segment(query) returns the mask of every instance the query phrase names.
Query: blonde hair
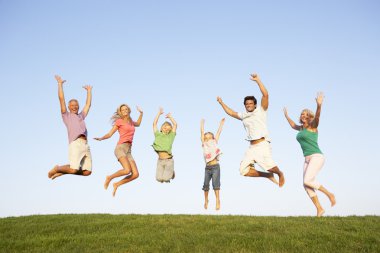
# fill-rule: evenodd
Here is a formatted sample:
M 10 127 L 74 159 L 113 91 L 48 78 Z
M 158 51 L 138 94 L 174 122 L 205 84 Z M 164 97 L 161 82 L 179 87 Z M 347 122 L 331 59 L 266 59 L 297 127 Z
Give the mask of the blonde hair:
M 167 121 L 165 121 L 161 126 L 160 130 L 162 133 L 162 127 L 165 125 L 169 125 L 167 126 L 173 127 L 171 123 Z
M 114 113 L 110 120 L 111 120 L 112 124 L 114 124 L 116 120 L 121 119 L 122 115 L 121 113 L 121 109 L 123 106 L 127 107 L 127 108 L 130 114 L 131 110 L 130 107 L 126 104 L 121 104 L 121 105 L 117 107 L 116 112 L 114 112 Z
M 211 132 L 208 132 L 204 133 L 204 137 L 205 136 L 208 134 L 212 136 L 212 139 L 215 139 L 214 134 Z
M 299 122 L 302 124 L 303 123 L 301 119 L 302 112 L 303 114 L 304 112 L 307 113 L 307 114 L 312 120 L 315 116 L 314 112 L 309 109 L 303 109 L 301 112 L 299 119 Z

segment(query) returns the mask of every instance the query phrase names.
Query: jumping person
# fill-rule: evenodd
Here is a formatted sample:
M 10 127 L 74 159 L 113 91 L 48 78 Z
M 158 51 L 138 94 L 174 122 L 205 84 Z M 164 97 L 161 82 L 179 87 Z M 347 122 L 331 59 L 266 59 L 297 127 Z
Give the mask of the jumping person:
M 67 128 L 69 144 L 69 164 L 61 166 L 57 165 L 48 172 L 48 178 L 54 179 L 65 174 L 69 174 L 85 176 L 91 175 L 92 169 L 92 160 L 89 146 L 87 142 L 87 131 L 85 121 L 84 121 L 90 109 L 92 96 L 92 86 L 88 85 L 82 86 L 87 92 L 87 96 L 86 103 L 82 111 L 79 114 L 79 102 L 75 99 L 71 99 L 68 104 L 68 112 L 66 108 L 66 104 L 64 96 L 63 85 L 66 81 L 62 79 L 59 75 L 54 75 L 58 83 L 58 94 L 60 105 L 61 113 L 63 121 Z
M 221 155 L 221 151 L 218 146 L 218 141 L 225 121 L 224 117 L 221 121 L 215 137 L 213 133 L 209 132 L 204 133 L 204 119 L 201 120 L 201 139 L 203 151 L 204 159 L 206 163 L 205 171 L 204 182 L 202 190 L 204 191 L 204 199 L 205 197 L 204 208 L 207 209 L 208 207 L 208 198 L 210 182 L 212 178 L 212 184 L 216 199 L 216 210 L 220 210 L 220 173 L 219 156 Z
M 244 98 L 244 103 L 246 111 L 241 113 L 237 113 L 225 104 L 219 96 L 217 100 L 227 114 L 232 117 L 242 121 L 247 133 L 247 140 L 251 143 L 240 165 L 240 171 L 241 175 L 251 177 L 265 177 L 281 187 L 285 184 L 285 179 L 283 173 L 272 159 L 272 154 L 269 136 L 268 137 L 267 120 L 267 112 L 269 101 L 269 96 L 267 90 L 259 78 L 257 74 L 251 74 L 251 80 L 257 83 L 262 94 L 261 102 L 258 106 L 255 96 L 248 96 Z M 254 163 L 256 163 L 266 171 L 262 172 L 255 169 Z M 279 182 L 274 178 L 274 174 L 277 174 L 279 178 Z
M 174 162 L 172 152 L 172 146 L 176 135 L 177 123 L 170 113 L 165 116 L 172 122 L 165 121 L 161 126 L 160 131 L 158 131 L 157 124 L 160 116 L 164 113 L 162 108 L 159 108 L 159 111 L 156 116 L 153 123 L 153 130 L 155 138 L 152 146 L 158 155 L 157 165 L 156 172 L 156 180 L 161 183 L 168 182 L 175 177 L 174 166 Z
M 323 93 L 318 93 L 316 98 L 317 108 L 315 115 L 311 110 L 307 109 L 302 110 L 299 120 L 301 125 L 297 125 L 288 115 L 287 109 L 284 107 L 284 114 L 288 122 L 293 129 L 299 131 L 296 138 L 298 142 L 299 142 L 305 158 L 303 169 L 303 182 L 305 190 L 311 199 L 317 210 L 317 216 L 319 217 L 323 215 L 325 211 L 320 204 L 316 191 L 318 190 L 325 194 L 329 199 L 333 207 L 336 203 L 334 194 L 330 192 L 316 180 L 316 177 L 323 165 L 325 160 L 324 156 L 319 147 L 318 142 L 318 128 L 322 103 L 324 98 Z
M 134 158 L 132 157 L 131 150 L 135 131 L 135 127 L 139 127 L 141 123 L 143 115 L 143 111 L 138 107 L 137 108 L 140 114 L 138 119 L 135 123 L 130 116 L 131 110 L 129 106 L 125 104 L 121 104 L 117 109 L 111 119 L 113 123 L 112 129 L 106 134 L 102 137 L 93 139 L 100 141 L 110 138 L 118 130 L 120 137 L 114 152 L 116 157 L 122 166 L 123 168 L 108 176 L 107 176 L 104 184 L 104 188 L 107 189 L 109 184 L 114 178 L 118 177 L 125 176 L 123 179 L 113 184 L 113 196 L 115 196 L 118 187 L 122 185 L 138 178 L 139 174 Z

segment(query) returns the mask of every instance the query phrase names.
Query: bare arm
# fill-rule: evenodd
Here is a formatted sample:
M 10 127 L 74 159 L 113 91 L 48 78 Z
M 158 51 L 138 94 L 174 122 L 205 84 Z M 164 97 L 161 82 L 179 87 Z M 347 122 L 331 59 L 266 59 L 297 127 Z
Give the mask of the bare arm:
M 65 97 L 64 99 L 63 84 L 67 81 L 62 79 L 59 75 L 55 75 L 55 79 L 57 80 L 58 84 L 58 94 L 60 105 L 62 115 L 64 112 L 65 114 L 67 110 L 66 108 Z
M 290 126 L 294 129 L 299 131 L 301 128 L 302 127 L 296 124 L 295 123 L 288 115 L 287 109 L 285 106 L 283 110 L 284 112 L 284 114 Z
M 312 121 L 311 125 L 313 128 L 317 128 L 319 124 L 319 122 L 321 111 L 321 107 L 323 102 L 324 96 L 325 95 L 321 92 L 318 92 L 317 95 L 316 99 L 315 99 L 317 104 L 317 108 L 314 120 Z
M 159 111 L 156 116 L 153 123 L 153 132 L 156 133 L 158 131 L 157 126 L 157 125 L 159 118 L 163 113 L 163 108 L 161 107 L 160 106 Z
M 217 100 L 224 110 L 228 115 L 239 120 L 241 120 L 241 119 L 238 115 L 238 113 L 234 111 L 225 104 L 224 103 L 220 97 L 217 97 Z
M 202 118 L 200 126 L 201 136 L 201 141 L 203 145 L 204 142 L 204 124 L 205 120 L 203 119 Z
M 93 139 L 100 141 L 110 138 L 115 133 L 118 128 L 115 124 L 110 131 L 102 137 L 99 138 L 99 137 Z
M 261 103 L 262 108 L 265 110 L 267 110 L 269 105 L 269 95 L 267 90 L 264 85 L 261 81 L 259 77 L 256 73 L 252 74 L 251 75 L 251 80 L 256 82 L 257 83 L 262 94 Z
M 88 85 L 86 85 L 82 87 L 87 91 L 87 96 L 86 103 L 83 109 L 83 112 L 86 117 L 88 113 L 91 106 L 92 96 L 92 86 Z
M 166 118 L 170 118 L 168 119 L 172 122 L 173 126 L 172 131 L 173 132 L 175 133 L 177 128 L 177 123 L 172 116 L 171 113 L 168 113 L 166 116 Z
M 225 118 L 223 118 L 220 123 L 219 126 L 219 127 L 215 136 L 216 141 L 218 142 L 222 129 L 225 122 Z
M 139 127 L 141 123 L 143 115 L 143 113 L 142 109 L 138 106 L 136 106 L 136 107 L 140 114 L 138 119 L 135 123 L 134 126 Z

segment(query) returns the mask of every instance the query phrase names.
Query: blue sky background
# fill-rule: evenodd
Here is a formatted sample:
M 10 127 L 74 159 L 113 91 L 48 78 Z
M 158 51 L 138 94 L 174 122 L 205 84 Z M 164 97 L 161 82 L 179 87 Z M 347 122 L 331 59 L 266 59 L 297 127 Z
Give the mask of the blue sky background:
M 315 210 L 302 185 L 303 156 L 295 135 L 283 115 L 282 108 L 287 105 L 290 116 L 296 121 L 303 107 L 315 110 L 315 97 L 318 90 L 325 93 L 319 130 L 319 143 L 327 162 L 318 176 L 319 181 L 336 195 L 337 205 L 331 209 L 326 197 L 319 194 L 327 215 L 380 215 L 379 118 L 380 26 L 380 3 L 376 1 L 144 1 L 0 1 L 0 65 L 1 151 L 0 216 L 61 213 L 216 214 L 267 215 L 285 216 L 315 215 Z M 268 120 L 274 159 L 285 173 L 286 185 L 280 189 L 265 179 L 246 178 L 239 175 L 239 164 L 248 145 L 242 123 L 226 115 L 215 99 L 219 95 L 234 111 L 244 111 L 243 98 L 247 95 L 261 96 L 258 87 L 248 78 L 251 72 L 257 72 L 269 91 L 270 99 Z M 81 85 L 93 84 L 93 103 L 86 121 L 93 159 L 93 173 L 90 177 L 64 176 L 52 181 L 47 178 L 47 173 L 54 165 L 67 163 L 67 131 L 61 119 L 54 73 L 66 78 L 65 99 L 77 98 L 82 107 L 85 103 L 86 92 Z M 109 120 L 116 107 L 123 103 L 131 105 L 133 119 L 138 118 L 137 104 L 145 111 L 142 125 L 136 131 L 132 152 L 140 172 L 140 179 L 119 188 L 116 198 L 112 197 L 112 186 L 106 192 L 103 188 L 104 177 L 121 168 L 113 153 L 119 135 L 101 143 L 91 139 L 107 133 L 111 127 Z M 227 119 L 220 140 L 220 146 L 224 153 L 221 159 L 221 211 L 214 211 L 215 199 L 211 190 L 209 211 L 204 210 L 202 189 L 204 170 L 199 129 L 200 119 L 205 118 L 205 130 L 215 132 L 222 117 Z M 152 123 L 160 105 L 178 121 L 177 136 L 173 147 L 176 177 L 169 185 L 155 182 L 156 155 L 151 146 L 153 140 Z

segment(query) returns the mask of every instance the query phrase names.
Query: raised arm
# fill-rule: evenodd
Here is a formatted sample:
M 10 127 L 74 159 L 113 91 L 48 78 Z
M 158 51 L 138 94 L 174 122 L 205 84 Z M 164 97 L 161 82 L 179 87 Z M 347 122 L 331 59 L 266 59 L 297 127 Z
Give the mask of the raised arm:
M 284 114 L 290 126 L 294 129 L 299 131 L 301 128 L 302 127 L 296 124 L 295 123 L 288 115 L 287 108 L 285 107 L 283 108 Z
M 201 141 L 203 145 L 204 142 L 204 124 L 205 120 L 203 119 L 202 118 L 200 126 L 201 136 Z
M 172 132 L 174 132 L 175 134 L 177 127 L 177 123 L 172 116 L 171 113 L 169 113 L 166 115 L 166 119 L 167 118 L 171 121 L 173 125 Z
M 219 126 L 219 127 L 215 136 L 216 141 L 218 142 L 222 129 L 225 122 L 225 118 L 223 118 L 220 123 Z
M 265 110 L 267 110 L 269 105 L 269 95 L 267 90 L 264 85 L 261 81 L 259 77 L 256 73 L 252 74 L 251 75 L 251 80 L 256 82 L 257 83 L 262 94 L 261 103 L 262 108 Z
M 63 89 L 63 84 L 67 81 L 62 79 L 59 75 L 55 75 L 55 78 L 58 83 L 58 94 L 60 105 L 62 115 L 64 112 L 65 114 L 67 110 L 65 101 Z
M 97 137 L 93 139 L 100 141 L 110 138 L 111 136 L 112 138 L 112 136 L 116 131 L 118 129 L 116 125 L 114 125 L 110 131 L 102 137 Z
M 163 109 L 164 108 L 160 107 L 158 112 L 153 122 L 153 132 L 156 133 L 158 131 L 157 126 L 157 125 L 159 118 L 163 113 Z
M 86 85 L 82 87 L 87 91 L 87 93 L 86 103 L 83 109 L 83 113 L 84 113 L 86 117 L 88 113 L 91 106 L 92 96 L 92 86 L 88 85 Z
M 319 124 L 319 122 L 321 111 L 321 107 L 323 102 L 324 96 L 325 95 L 321 92 L 318 92 L 317 95 L 316 100 L 315 98 L 317 105 L 317 109 L 315 115 L 315 117 L 311 124 L 311 125 L 313 128 L 317 128 Z
M 136 106 L 136 107 L 140 114 L 138 119 L 134 124 L 134 126 L 139 127 L 141 123 L 143 115 L 143 113 L 142 109 L 138 106 Z
M 238 115 L 238 113 L 234 111 L 225 104 L 220 97 L 217 97 L 217 100 L 224 110 L 228 115 L 239 120 L 241 120 L 241 119 Z

